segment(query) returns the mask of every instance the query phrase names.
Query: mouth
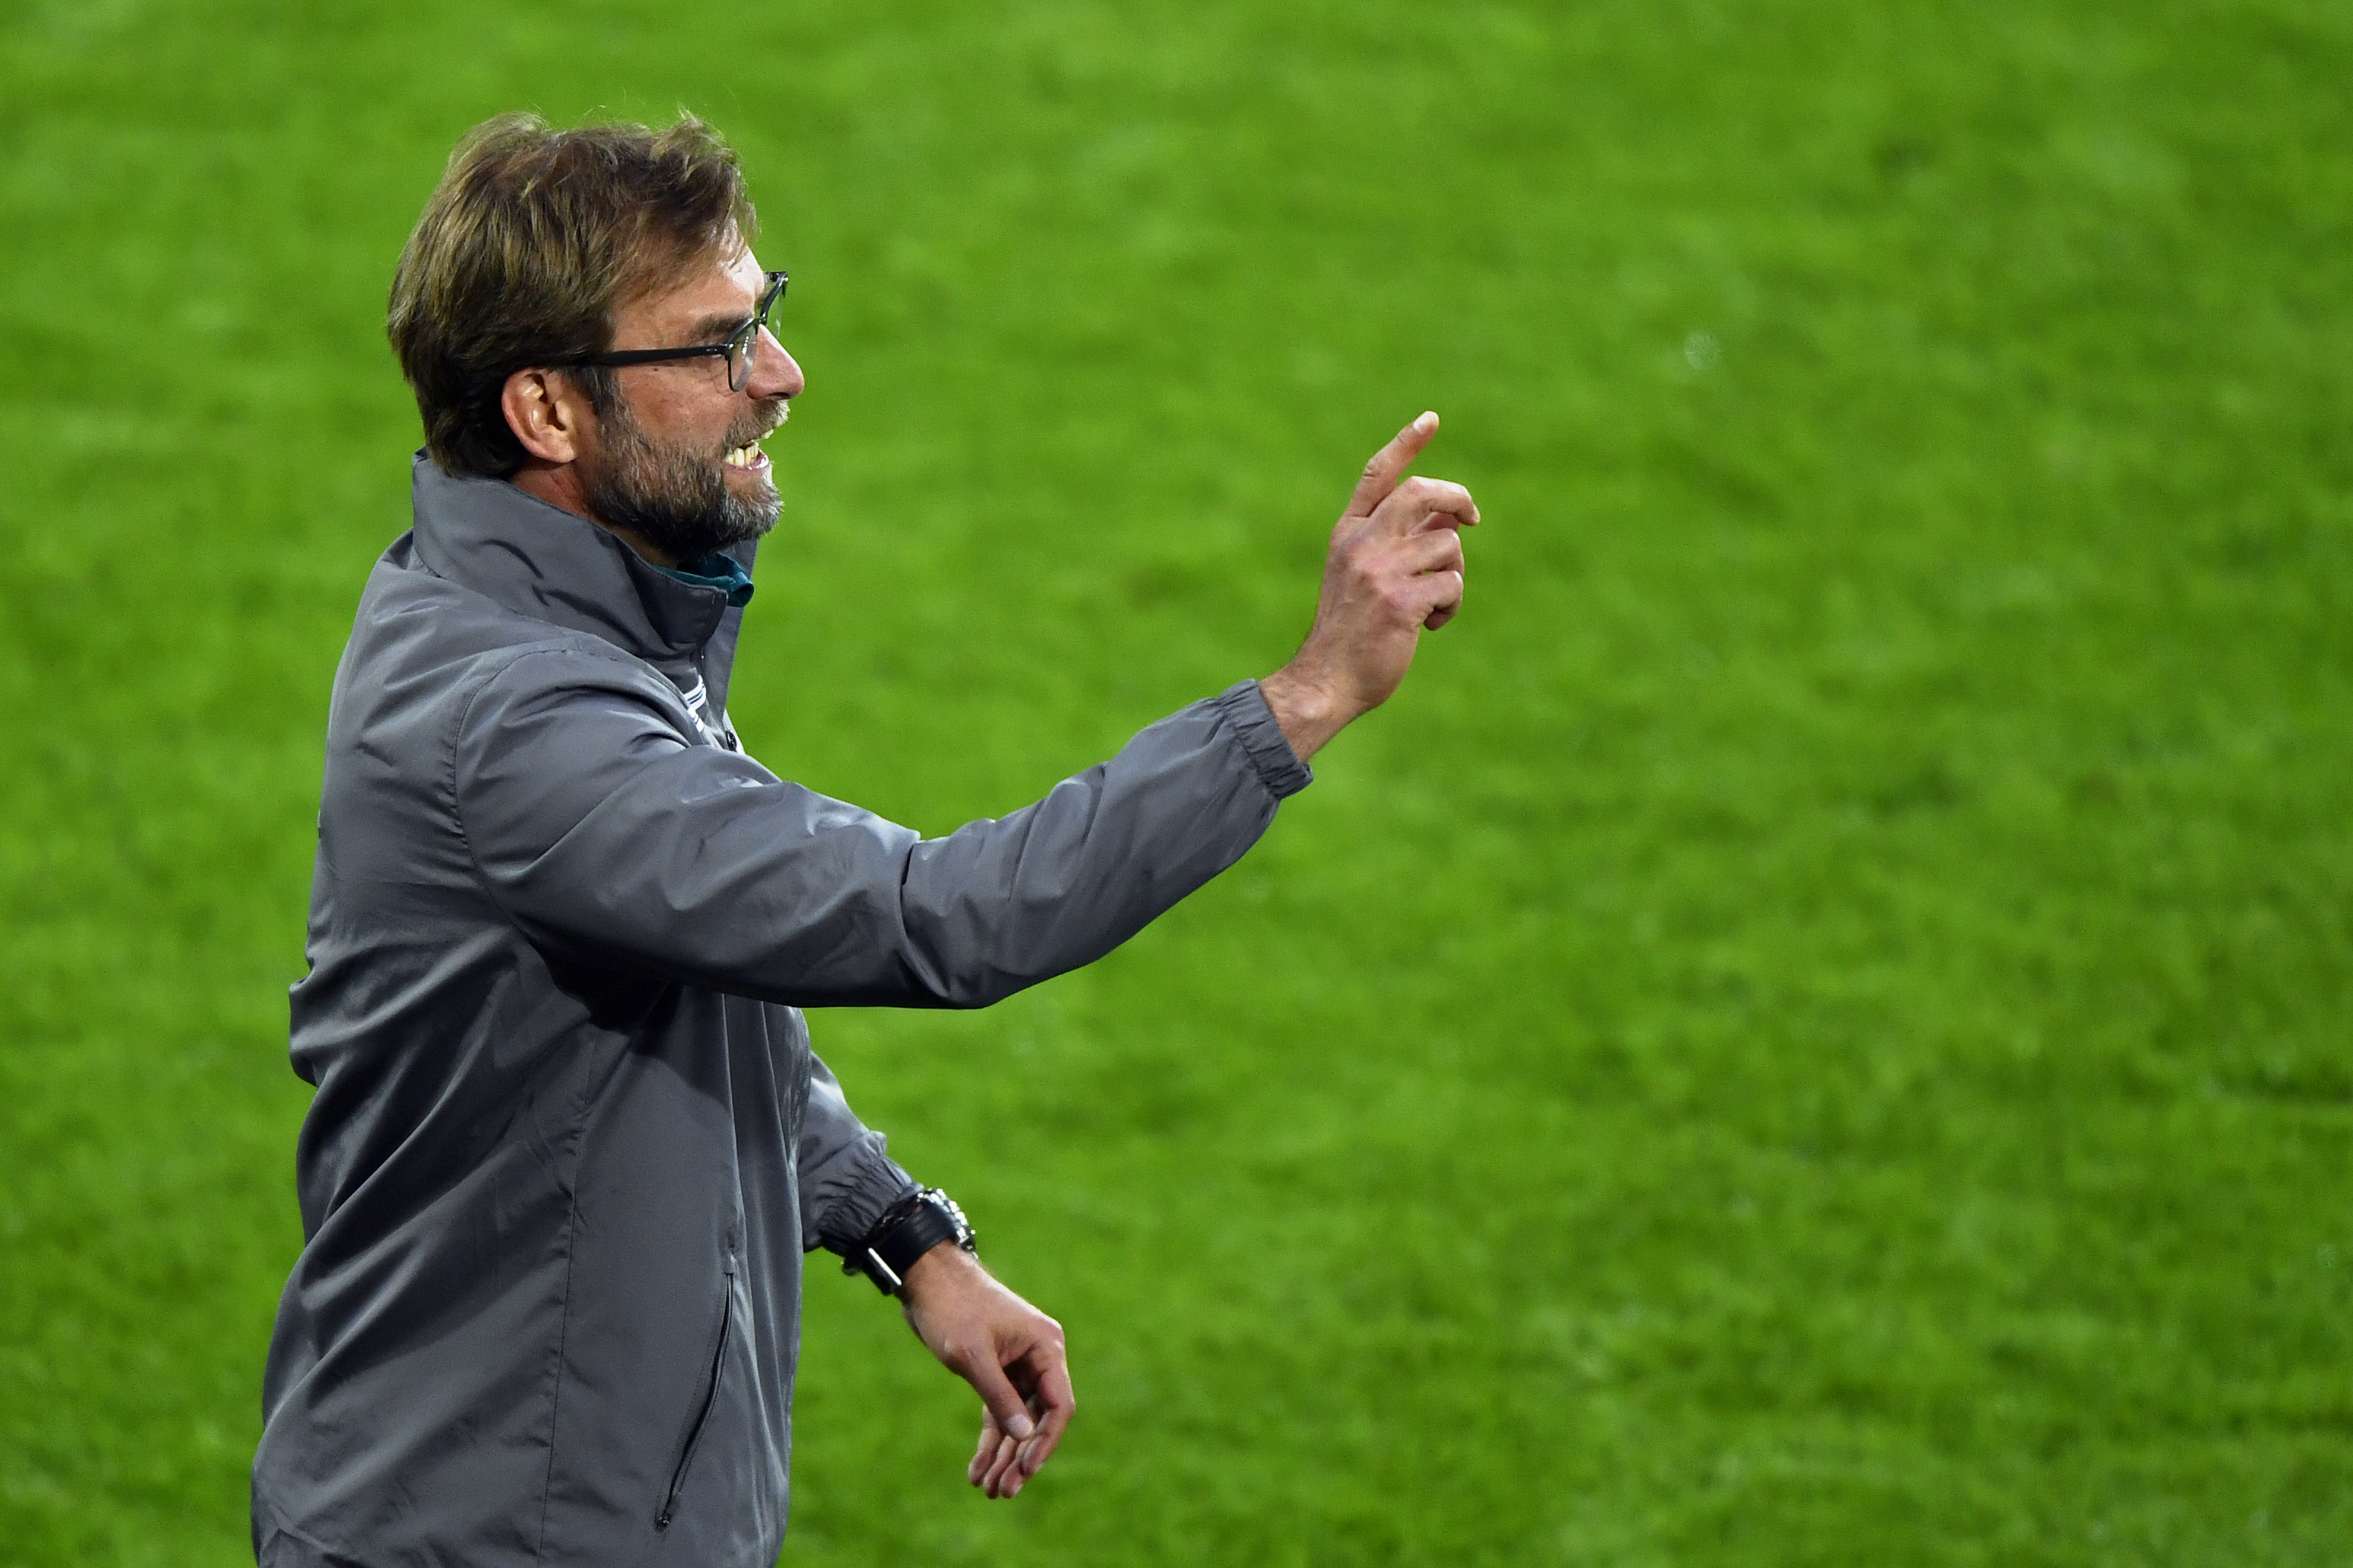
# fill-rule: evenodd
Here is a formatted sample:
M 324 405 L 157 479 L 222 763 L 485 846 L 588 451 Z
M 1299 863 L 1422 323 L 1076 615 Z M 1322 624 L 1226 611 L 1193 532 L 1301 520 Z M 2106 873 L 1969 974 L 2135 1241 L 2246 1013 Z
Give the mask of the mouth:
M 756 426 L 751 439 L 744 444 L 728 449 L 723 458 L 725 466 L 754 473 L 765 473 L 770 467 L 769 459 L 759 445 L 760 440 L 782 426 L 790 415 L 789 404 L 784 399 L 778 397 L 765 411 L 769 416 L 766 423 Z

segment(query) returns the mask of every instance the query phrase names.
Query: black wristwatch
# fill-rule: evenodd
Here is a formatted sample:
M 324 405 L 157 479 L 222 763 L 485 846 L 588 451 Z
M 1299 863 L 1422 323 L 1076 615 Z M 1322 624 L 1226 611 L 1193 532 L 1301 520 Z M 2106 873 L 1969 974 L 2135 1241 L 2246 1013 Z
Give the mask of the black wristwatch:
M 899 1201 L 887 1210 L 863 1241 L 844 1259 L 844 1274 L 865 1273 L 884 1295 L 896 1296 L 902 1287 L 905 1274 L 914 1262 L 939 1243 L 952 1240 L 966 1253 L 976 1253 L 976 1235 L 958 1205 L 941 1190 L 924 1187 Z

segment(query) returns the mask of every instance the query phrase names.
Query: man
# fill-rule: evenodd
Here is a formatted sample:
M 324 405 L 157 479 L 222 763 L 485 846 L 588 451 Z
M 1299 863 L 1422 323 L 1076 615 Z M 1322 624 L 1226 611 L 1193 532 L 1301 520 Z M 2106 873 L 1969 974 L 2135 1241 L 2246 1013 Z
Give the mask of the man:
M 744 753 L 724 705 L 755 545 L 780 504 L 760 446 L 805 383 L 768 324 L 786 282 L 754 257 L 754 217 L 733 155 L 700 123 L 556 132 L 520 115 L 481 126 L 459 146 L 399 260 L 388 326 L 428 437 L 414 468 L 415 522 L 370 575 L 332 700 L 305 979 L 292 988 L 292 1061 L 318 1090 L 297 1153 L 306 1244 L 283 1297 L 269 1360 L 253 1497 L 256 1555 L 263 1564 L 772 1564 L 782 1539 L 803 1248 L 828 1247 L 895 1296 L 922 1342 L 977 1390 L 986 1414 L 968 1478 L 994 1498 L 1016 1494 L 1051 1453 L 1074 1407 L 1059 1327 L 985 1272 L 955 1207 L 898 1168 L 811 1052 L 801 1005 L 980 1005 L 1102 955 L 1240 856 L 1308 775 L 1304 760 L 1402 679 L 1420 631 L 1452 616 L 1463 588 L 1458 528 L 1478 515 L 1461 487 L 1398 476 L 1437 425 L 1425 415 L 1373 460 L 1335 531 L 1313 631 L 1290 665 L 1181 710 L 1025 810 L 933 841 L 779 779 Z

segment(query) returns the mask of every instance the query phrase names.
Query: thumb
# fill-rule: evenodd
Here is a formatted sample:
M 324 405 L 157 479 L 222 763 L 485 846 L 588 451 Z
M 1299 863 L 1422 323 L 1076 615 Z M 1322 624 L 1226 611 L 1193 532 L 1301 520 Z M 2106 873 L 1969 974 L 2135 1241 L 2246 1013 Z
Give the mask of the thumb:
M 992 1356 L 984 1351 L 963 1373 L 978 1394 L 989 1415 L 1001 1429 L 1018 1441 L 1025 1441 L 1034 1435 L 1035 1426 L 1025 1403 Z

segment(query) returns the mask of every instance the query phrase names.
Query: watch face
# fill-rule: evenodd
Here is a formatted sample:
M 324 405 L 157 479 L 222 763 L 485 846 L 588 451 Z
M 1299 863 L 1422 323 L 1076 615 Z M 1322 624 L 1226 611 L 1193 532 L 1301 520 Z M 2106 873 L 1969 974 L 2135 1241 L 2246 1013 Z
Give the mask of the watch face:
M 932 1188 L 928 1194 L 941 1205 L 954 1225 L 957 1245 L 965 1250 L 973 1251 L 975 1247 L 975 1233 L 960 1206 L 944 1192 Z

